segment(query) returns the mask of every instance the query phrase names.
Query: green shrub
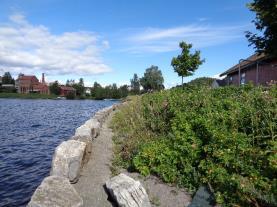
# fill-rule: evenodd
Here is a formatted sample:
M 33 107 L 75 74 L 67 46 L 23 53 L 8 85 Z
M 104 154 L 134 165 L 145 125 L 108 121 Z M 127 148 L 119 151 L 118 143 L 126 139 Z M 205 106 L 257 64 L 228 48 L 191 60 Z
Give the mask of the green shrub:
M 125 158 L 121 156 L 123 151 L 117 151 L 124 161 L 129 160 L 127 164 L 144 175 L 155 174 L 167 182 L 175 183 L 194 191 L 199 185 L 208 184 L 212 187 L 218 202 L 225 206 L 248 206 L 252 205 L 261 206 L 276 206 L 277 184 L 277 157 L 276 153 L 277 147 L 276 137 L 277 131 L 277 92 L 276 87 L 266 88 L 247 85 L 242 87 L 228 87 L 213 89 L 190 86 L 185 88 L 185 90 L 177 89 L 144 95 L 131 103 L 132 108 L 141 109 L 133 113 L 124 113 L 125 127 L 123 146 L 129 143 L 129 147 L 124 149 L 129 156 Z M 120 137 L 121 128 L 116 127 L 115 131 Z M 116 114 L 117 122 L 121 122 L 123 118 Z M 131 120 L 140 117 L 138 122 L 131 124 Z M 148 134 L 147 139 L 142 138 L 140 134 Z

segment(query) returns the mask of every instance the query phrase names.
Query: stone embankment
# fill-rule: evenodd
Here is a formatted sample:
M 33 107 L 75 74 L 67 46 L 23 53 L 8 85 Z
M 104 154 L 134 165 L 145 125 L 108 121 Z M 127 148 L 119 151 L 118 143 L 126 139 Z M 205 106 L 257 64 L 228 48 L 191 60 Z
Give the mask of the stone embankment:
M 61 143 L 55 150 L 52 162 L 52 166 L 50 176 L 45 178 L 34 193 L 28 205 L 30 207 L 39 207 L 54 206 L 73 207 L 83 206 L 83 200 L 72 185 L 74 183 L 78 182 L 81 170 L 84 165 L 88 160 L 92 151 L 92 142 L 99 134 L 102 125 L 110 113 L 116 109 L 119 106 L 117 104 L 110 107 L 105 108 L 99 111 L 89 120 L 83 125 L 76 129 L 75 135 L 70 139 Z

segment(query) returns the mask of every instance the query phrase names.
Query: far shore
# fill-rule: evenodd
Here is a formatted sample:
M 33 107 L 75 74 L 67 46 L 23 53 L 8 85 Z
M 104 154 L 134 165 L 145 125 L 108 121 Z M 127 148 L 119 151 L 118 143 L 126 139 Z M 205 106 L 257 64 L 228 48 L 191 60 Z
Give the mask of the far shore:
M 28 94 L 12 93 L 0 93 L 0 99 L 3 98 L 20 99 L 49 99 L 56 100 L 60 99 L 60 96 L 55 95 L 51 94 L 51 95 L 44 94 L 40 94 L 32 93 Z M 72 100 L 98 100 L 91 97 L 87 97 L 83 96 L 84 97 L 77 97 L 74 99 L 69 99 Z M 115 99 L 105 99 L 108 100 L 117 100 Z M 120 99 L 116 99 L 119 101 L 120 101 Z M 65 100 L 67 100 L 66 98 Z M 103 100 L 105 100 L 104 98 Z

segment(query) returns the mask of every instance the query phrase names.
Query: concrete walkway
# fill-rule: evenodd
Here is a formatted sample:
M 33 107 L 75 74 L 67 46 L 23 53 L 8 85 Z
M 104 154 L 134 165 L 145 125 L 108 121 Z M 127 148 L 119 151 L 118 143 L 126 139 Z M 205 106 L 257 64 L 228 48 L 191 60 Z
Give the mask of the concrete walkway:
M 91 157 L 88 163 L 84 167 L 81 173 L 80 179 L 77 183 L 73 185 L 79 194 L 82 198 L 84 202 L 84 207 L 109 207 L 113 205 L 108 201 L 108 197 L 104 189 L 104 185 L 106 181 L 110 178 L 111 174 L 110 167 L 113 154 L 113 150 L 112 131 L 108 126 L 110 122 L 114 112 L 112 112 L 104 123 L 101 129 L 99 136 L 93 140 Z

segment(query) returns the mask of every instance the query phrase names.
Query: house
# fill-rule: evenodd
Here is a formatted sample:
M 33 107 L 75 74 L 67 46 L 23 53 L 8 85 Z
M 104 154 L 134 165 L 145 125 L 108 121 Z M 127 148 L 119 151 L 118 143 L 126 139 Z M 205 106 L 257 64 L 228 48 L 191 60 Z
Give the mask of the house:
M 255 54 L 245 59 L 243 59 L 239 60 L 239 63 L 235 65 L 226 71 L 219 75 L 221 76 L 219 77 L 226 76 L 225 80 L 228 86 L 229 85 L 237 85 L 237 86 L 252 82 L 255 85 L 266 85 L 271 82 L 273 81 L 277 81 L 277 58 L 273 58 L 265 55 L 265 54 Z
M 70 93 L 74 93 L 75 97 L 76 95 L 76 89 L 70 86 L 66 86 L 62 85 L 60 87 L 61 92 L 60 90 L 60 95 L 62 96 L 66 96 Z
M 2 76 L 0 76 L 0 87 L 2 84 Z
M 43 72 L 41 81 L 40 83 L 36 76 L 30 75 L 32 76 L 27 76 L 21 73 L 16 81 L 16 87 L 18 91 L 18 93 L 36 93 L 45 94 L 49 94 L 49 88 L 45 81 L 44 74 Z

